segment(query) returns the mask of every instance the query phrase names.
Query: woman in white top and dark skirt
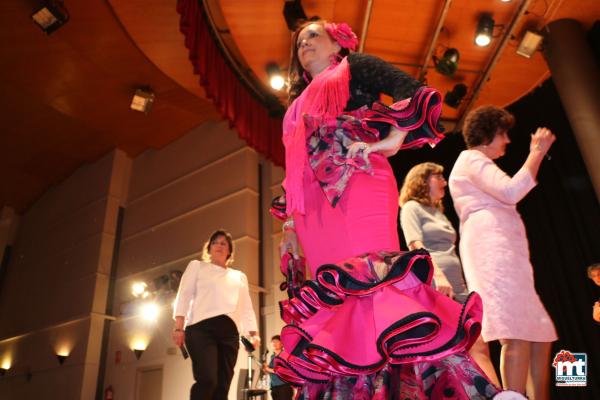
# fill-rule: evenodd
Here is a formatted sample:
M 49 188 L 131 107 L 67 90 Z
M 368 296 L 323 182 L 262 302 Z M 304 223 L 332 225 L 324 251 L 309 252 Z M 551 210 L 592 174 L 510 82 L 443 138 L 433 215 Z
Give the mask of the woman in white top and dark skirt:
M 185 343 L 191 358 L 195 382 L 191 389 L 190 396 L 191 400 L 221 400 L 227 398 L 238 353 L 240 332 L 246 332 L 255 346 L 259 345 L 256 318 L 250 297 L 247 277 L 243 272 L 229 268 L 232 261 L 233 249 L 231 235 L 223 230 L 217 230 L 211 235 L 204 248 L 203 261 L 193 260 L 189 263 L 182 277 L 174 307 L 175 327 L 173 333 L 173 341 L 179 348 Z

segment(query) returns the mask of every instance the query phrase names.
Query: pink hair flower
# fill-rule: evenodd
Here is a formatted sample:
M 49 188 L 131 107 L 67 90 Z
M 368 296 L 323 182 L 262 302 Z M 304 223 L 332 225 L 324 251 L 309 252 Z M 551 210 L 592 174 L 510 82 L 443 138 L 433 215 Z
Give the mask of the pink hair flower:
M 346 48 L 353 51 L 357 48 L 358 40 L 356 34 L 352 31 L 351 27 L 346 23 L 326 23 L 325 28 L 326 32 L 337 42 L 339 43 L 342 48 Z

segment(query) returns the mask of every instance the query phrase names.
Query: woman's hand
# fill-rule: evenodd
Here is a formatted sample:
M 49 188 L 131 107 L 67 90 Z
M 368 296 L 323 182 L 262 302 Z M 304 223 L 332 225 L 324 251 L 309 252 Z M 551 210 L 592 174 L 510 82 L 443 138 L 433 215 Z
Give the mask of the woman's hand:
M 368 157 L 371 152 L 371 145 L 365 142 L 353 142 L 348 148 L 347 154 L 347 158 L 353 158 L 360 154 L 361 154 L 365 162 L 368 162 Z
M 251 342 L 255 349 L 259 349 L 260 348 L 261 340 L 259 335 L 255 332 L 250 332 L 249 341 Z
M 279 247 L 280 249 L 280 256 L 283 257 L 288 251 L 292 254 L 295 259 L 299 259 L 298 250 L 298 241 L 297 236 L 294 230 L 288 229 L 284 229 Z
M 434 272 L 434 278 L 436 290 L 445 295 L 453 299 L 454 295 L 453 289 L 445 274 L 439 269 Z
M 531 135 L 530 152 L 539 152 L 545 155 L 548 151 L 551 146 L 556 139 L 556 138 L 549 129 L 541 127 L 537 129 L 535 133 Z
M 392 126 L 389 133 L 387 137 L 377 142 L 373 143 L 370 147 L 370 152 L 378 152 L 386 157 L 390 157 L 396 154 L 400 149 L 409 131 L 402 131 L 397 128 Z
M 172 333 L 172 338 L 173 342 L 177 347 L 181 347 L 184 343 L 185 338 L 184 331 L 181 329 L 174 329 Z

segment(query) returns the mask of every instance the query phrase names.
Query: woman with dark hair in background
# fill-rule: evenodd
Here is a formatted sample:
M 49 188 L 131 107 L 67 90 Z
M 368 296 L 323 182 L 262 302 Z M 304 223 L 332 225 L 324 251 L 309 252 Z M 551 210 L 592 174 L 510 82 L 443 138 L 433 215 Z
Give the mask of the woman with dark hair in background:
M 270 374 L 270 382 L 271 396 L 273 400 L 292 400 L 294 393 L 290 384 L 280 379 L 274 372 L 274 358 L 280 354 L 283 349 L 280 335 L 275 335 L 271 338 L 271 342 L 273 350 L 269 363 L 263 366 L 263 371 L 264 371 Z
M 443 137 L 438 130 L 441 101 L 440 95 L 379 58 L 351 52 L 358 41 L 348 25 L 313 21 L 304 24 L 293 34 L 290 73 L 290 105 L 284 119 L 283 138 L 286 150 L 285 196 L 274 200 L 272 212 L 285 220 L 281 245 L 282 271 L 295 271 L 302 268 L 301 246 L 313 279 L 300 287 L 293 272 L 288 280 L 290 299 L 281 303 L 282 318 L 288 323 L 280 334 L 285 349 L 275 359 L 275 372 L 283 379 L 300 387 L 299 398 L 376 399 L 432 398 L 477 399 L 491 398 L 498 390 L 472 361 L 466 352 L 479 333 L 481 305 L 478 295 L 472 295 L 461 305 L 430 287 L 432 268 L 428 253 L 423 249 L 401 254 L 397 230 L 397 184 L 387 158 L 402 149 L 438 142 Z M 377 102 L 382 93 L 390 95 L 396 103 L 389 107 Z
M 202 261 L 192 260 L 188 265 L 182 277 L 174 305 L 175 326 L 172 334 L 175 345 L 181 347 L 185 343 L 192 361 L 193 375 L 195 380 L 190 393 L 190 400 L 226 400 L 238 355 L 240 332 L 246 332 L 255 346 L 259 344 L 256 319 L 250 297 L 247 277 L 243 272 L 229 268 L 233 261 L 233 242 L 230 234 L 223 230 L 214 231 L 204 246 Z
M 399 203 L 401 207 L 400 217 L 401 225 L 409 250 L 424 248 L 428 250 L 434 263 L 434 282 L 438 290 L 447 293 L 450 289 L 454 295 L 454 299 L 462 303 L 467 299 L 468 291 L 463 276 L 461 262 L 456 253 L 456 232 L 445 215 L 442 200 L 445 196 L 447 183 L 443 175 L 443 166 L 434 163 L 426 162 L 414 166 L 407 174 L 400 192 Z M 470 350 L 470 354 L 495 385 L 500 385 L 496 372 L 490 358 L 487 346 L 480 336 Z
M 480 294 L 483 300 L 484 310 L 482 337 L 485 342 L 500 340 L 502 348 L 500 369 L 503 387 L 523 393 L 536 400 L 543 400 L 549 398 L 550 344 L 558 338 L 553 323 L 535 291 L 533 270 L 529 257 L 528 242 L 524 225 L 515 205 L 536 185 L 536 177 L 542 161 L 556 137 L 547 128 L 539 128 L 531 137 L 530 152 L 521 169 L 511 178 L 492 161 L 505 154 L 506 145 L 510 142 L 508 131 L 514 124 L 514 117 L 503 109 L 492 106 L 482 106 L 467 115 L 463 131 L 463 135 L 468 149 L 460 154 L 451 172 L 449 182 L 451 195 L 460 220 L 460 252 L 468 288 Z

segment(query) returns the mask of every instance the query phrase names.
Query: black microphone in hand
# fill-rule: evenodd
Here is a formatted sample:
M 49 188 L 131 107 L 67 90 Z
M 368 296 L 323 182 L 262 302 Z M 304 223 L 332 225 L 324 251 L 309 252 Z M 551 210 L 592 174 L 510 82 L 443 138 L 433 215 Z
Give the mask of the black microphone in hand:
M 184 345 L 182 345 L 178 348 L 180 348 L 183 358 L 186 359 L 189 357 L 189 354 L 187 350 Z
M 254 345 L 252 343 L 249 339 L 244 336 L 241 336 L 240 339 L 245 349 L 248 353 L 252 353 L 255 349 Z

